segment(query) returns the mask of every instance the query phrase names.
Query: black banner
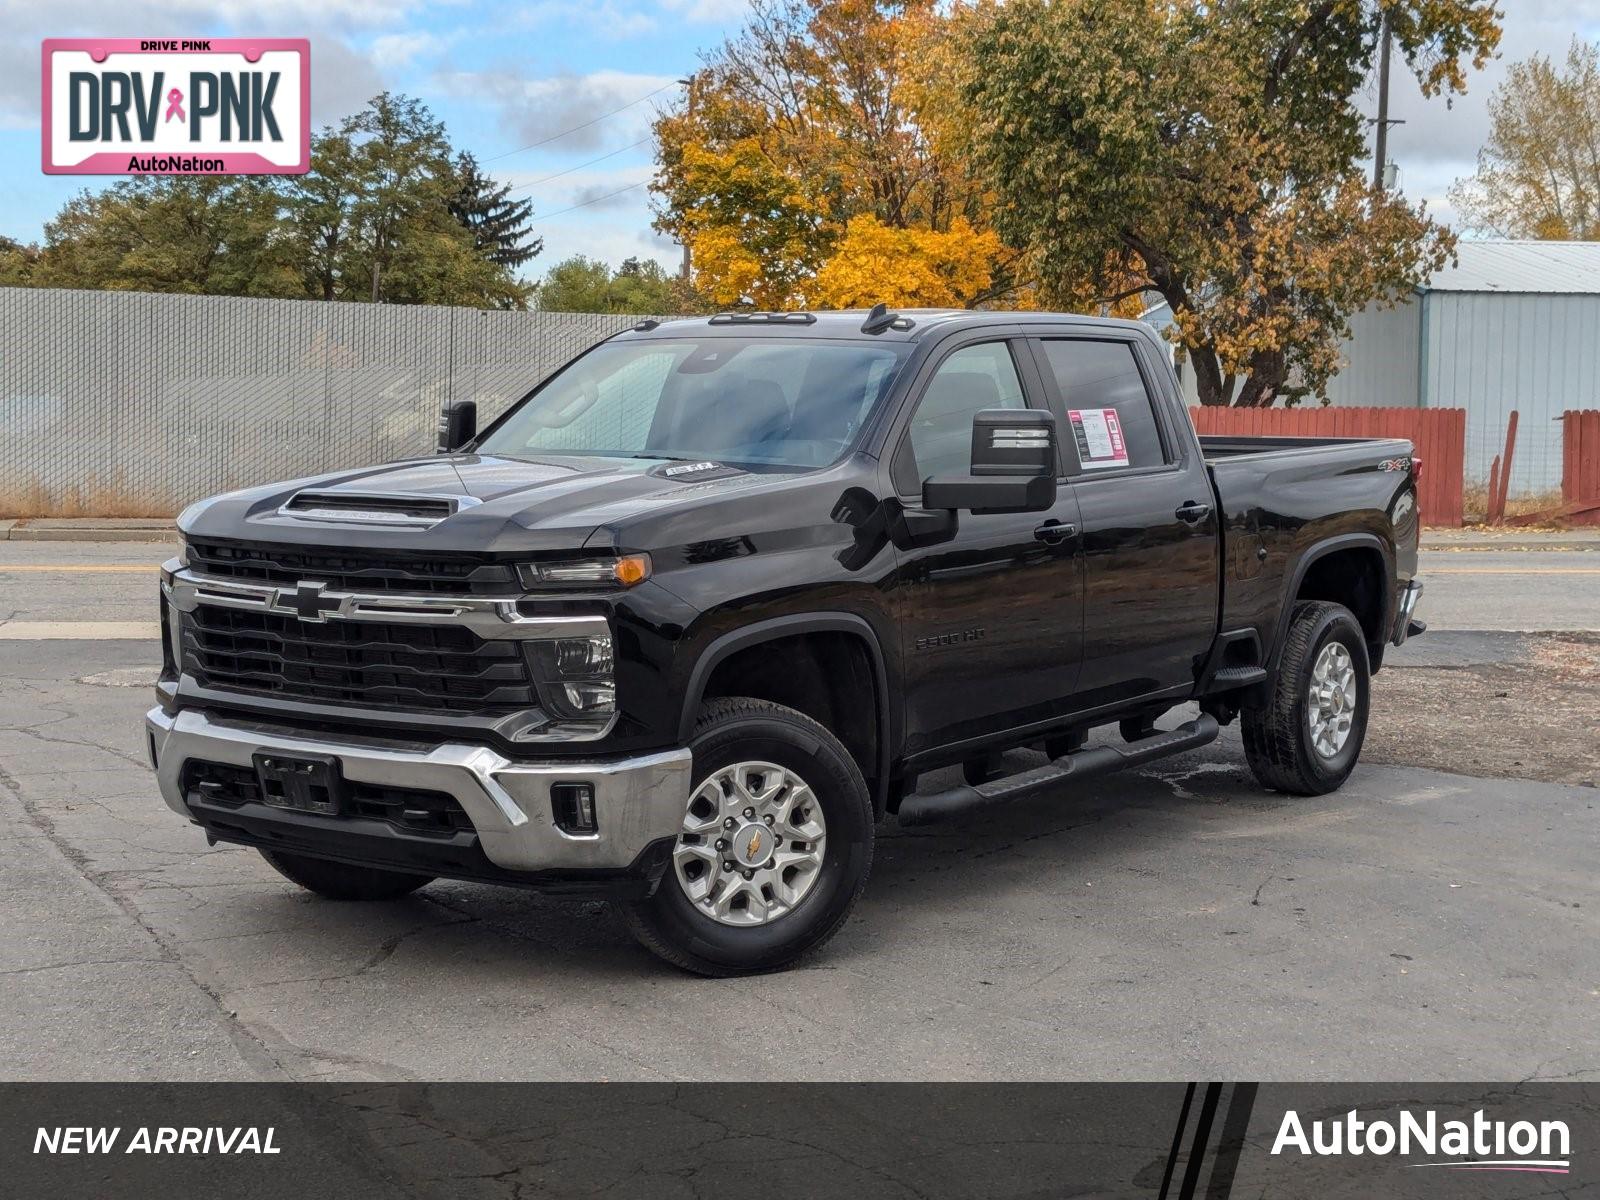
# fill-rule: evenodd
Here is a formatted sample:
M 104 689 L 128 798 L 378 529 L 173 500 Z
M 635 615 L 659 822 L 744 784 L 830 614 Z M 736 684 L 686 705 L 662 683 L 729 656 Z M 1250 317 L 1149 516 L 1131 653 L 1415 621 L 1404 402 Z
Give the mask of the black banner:
M 1177 1200 L 1272 1197 L 1599 1197 L 1600 1085 L 910 1084 L 750 1084 L 710 1079 L 684 1084 L 312 1084 L 160 1085 L 20 1084 L 0 1086 L 0 1189 L 17 1196 L 310 1197 L 738 1197 L 1134 1197 Z

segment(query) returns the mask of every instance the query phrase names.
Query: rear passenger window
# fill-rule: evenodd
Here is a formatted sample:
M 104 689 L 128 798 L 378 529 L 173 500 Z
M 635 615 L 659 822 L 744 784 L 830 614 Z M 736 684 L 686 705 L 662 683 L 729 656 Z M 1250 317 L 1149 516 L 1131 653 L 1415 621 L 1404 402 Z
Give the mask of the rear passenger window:
M 1150 397 L 1137 364 L 1134 348 L 1127 342 L 1045 339 L 1041 345 L 1069 416 L 1069 432 L 1074 442 L 1081 471 L 1087 475 L 1110 469 L 1160 466 L 1167 462 Z

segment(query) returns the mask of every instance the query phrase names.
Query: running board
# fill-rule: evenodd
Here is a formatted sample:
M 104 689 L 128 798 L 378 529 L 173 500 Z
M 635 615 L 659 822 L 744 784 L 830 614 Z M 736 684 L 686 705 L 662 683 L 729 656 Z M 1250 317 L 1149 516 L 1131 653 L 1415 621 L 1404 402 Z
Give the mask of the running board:
M 926 825 L 991 806 L 1027 797 L 1061 784 L 1091 779 L 1203 746 L 1215 740 L 1219 734 L 1219 723 L 1210 715 L 1202 715 L 1172 731 L 1158 732 L 1124 745 L 1103 745 L 1077 751 L 1038 767 L 976 786 L 965 784 L 936 793 L 905 796 L 897 815 L 901 826 Z

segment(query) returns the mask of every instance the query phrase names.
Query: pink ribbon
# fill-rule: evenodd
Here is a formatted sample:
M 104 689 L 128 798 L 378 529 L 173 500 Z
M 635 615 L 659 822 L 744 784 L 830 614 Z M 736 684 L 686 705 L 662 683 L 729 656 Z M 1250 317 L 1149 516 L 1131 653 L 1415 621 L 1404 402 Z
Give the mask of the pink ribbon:
M 174 88 L 168 94 L 169 105 L 163 122 L 169 121 L 176 116 L 180 121 L 187 120 L 182 105 L 183 94 L 180 89 Z

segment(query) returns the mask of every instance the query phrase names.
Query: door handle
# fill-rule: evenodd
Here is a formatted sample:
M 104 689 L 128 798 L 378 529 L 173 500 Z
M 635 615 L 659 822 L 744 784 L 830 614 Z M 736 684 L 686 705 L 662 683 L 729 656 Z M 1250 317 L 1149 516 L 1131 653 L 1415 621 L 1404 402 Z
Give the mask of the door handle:
M 1209 517 L 1213 508 L 1208 504 L 1190 501 L 1185 503 L 1178 508 L 1174 514 L 1176 518 L 1190 524 L 1199 524 Z
M 1074 524 L 1051 520 L 1037 527 L 1034 531 L 1034 537 L 1039 541 L 1049 545 L 1059 545 L 1075 537 L 1078 531 Z

